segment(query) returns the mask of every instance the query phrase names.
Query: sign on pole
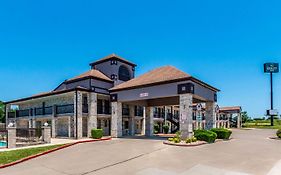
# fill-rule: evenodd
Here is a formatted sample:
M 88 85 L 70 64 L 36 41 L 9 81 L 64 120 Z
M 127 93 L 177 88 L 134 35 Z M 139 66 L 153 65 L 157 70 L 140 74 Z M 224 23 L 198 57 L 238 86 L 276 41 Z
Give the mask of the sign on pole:
M 271 106 L 270 110 L 267 110 L 267 115 L 271 116 L 271 126 L 275 125 L 274 124 L 274 119 L 273 117 L 277 115 L 278 115 L 278 111 L 275 109 L 274 111 L 273 104 L 273 73 L 278 73 L 279 71 L 279 64 L 277 63 L 265 63 L 264 66 L 264 73 L 270 73 L 270 88 L 271 88 L 270 90 L 271 94 L 270 92 L 271 102 Z
M 277 63 L 265 63 L 264 66 L 264 73 L 278 73 L 279 71 L 279 64 Z

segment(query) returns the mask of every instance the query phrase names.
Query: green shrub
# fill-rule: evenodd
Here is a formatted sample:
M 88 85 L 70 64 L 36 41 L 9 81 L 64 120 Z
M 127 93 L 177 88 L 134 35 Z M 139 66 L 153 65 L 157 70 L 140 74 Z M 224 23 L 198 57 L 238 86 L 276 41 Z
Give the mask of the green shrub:
M 281 137 L 281 129 L 279 129 L 276 133 L 276 134 L 280 139 Z
M 232 131 L 228 130 L 229 129 L 219 128 L 214 128 L 209 131 L 211 131 L 216 133 L 217 134 L 217 138 L 220 139 L 229 139 L 230 135 L 231 137 Z
M 154 133 L 157 134 L 160 132 L 160 126 L 158 124 L 154 124 Z
M 174 138 L 168 138 L 169 143 L 170 142 L 174 142 Z
M 198 140 L 194 137 L 186 139 L 186 141 L 184 142 L 189 143 L 196 142 Z
M 163 128 L 164 133 L 167 134 L 169 131 L 169 126 L 168 125 L 164 125 Z
M 192 143 L 192 138 L 188 138 L 187 140 L 186 138 L 186 143 Z
M 197 138 L 196 137 L 192 137 L 192 142 L 197 142 Z
M 181 137 L 180 139 L 181 133 L 179 132 L 180 131 L 176 132 L 176 136 L 175 136 L 172 138 L 168 138 L 168 141 L 176 143 L 180 143 L 181 141 Z
M 181 139 L 179 138 L 175 138 L 177 137 L 173 138 L 174 143 L 180 143 L 181 141 Z
M 197 140 L 205 141 L 209 143 L 214 143 L 215 139 L 217 138 L 217 134 L 214 132 L 207 130 L 195 130 L 194 132 L 194 136 L 195 136 Z
M 93 129 L 92 128 L 91 133 L 92 138 L 97 139 L 98 139 L 102 138 L 103 134 L 103 130 L 101 129 Z
M 181 133 L 182 132 L 178 131 L 177 130 L 176 135 L 175 137 L 180 138 L 181 137 Z
M 179 143 L 181 142 L 181 139 L 175 137 L 173 138 L 168 138 L 169 143 L 170 142 Z

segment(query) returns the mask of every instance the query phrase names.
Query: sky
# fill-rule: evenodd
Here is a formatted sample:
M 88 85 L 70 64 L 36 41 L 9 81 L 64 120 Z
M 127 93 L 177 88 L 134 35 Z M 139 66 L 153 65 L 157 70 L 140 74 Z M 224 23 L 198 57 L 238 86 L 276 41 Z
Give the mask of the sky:
M 51 91 L 63 81 L 86 71 L 90 68 L 89 63 L 112 53 L 119 55 L 137 64 L 136 75 L 140 75 L 155 68 L 166 65 L 172 65 L 201 80 L 221 90 L 218 94 L 218 102 L 220 106 L 241 105 L 246 112 L 252 117 L 259 117 L 265 115 L 265 110 L 270 107 L 270 88 L 269 75 L 263 73 L 263 62 L 281 62 L 281 1 L 275 0 L 267 1 L 223 0 L 217 1 L 159 0 L 126 1 L 64 0 L 56 1 L 52 0 L 30 1 L 0 1 L 0 100 L 7 101 L 24 97 L 43 92 Z M 281 73 L 274 75 L 274 107 L 281 112 Z

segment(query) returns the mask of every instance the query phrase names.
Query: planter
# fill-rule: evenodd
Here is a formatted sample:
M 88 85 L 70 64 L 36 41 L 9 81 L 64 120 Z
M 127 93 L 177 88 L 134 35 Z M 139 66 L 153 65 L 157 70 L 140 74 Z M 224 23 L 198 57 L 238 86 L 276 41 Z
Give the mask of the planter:
M 207 144 L 207 142 L 203 141 L 199 141 L 190 143 L 180 142 L 181 143 L 176 143 L 168 141 L 164 141 L 163 144 L 175 146 L 188 147 L 201 146 L 199 145 Z

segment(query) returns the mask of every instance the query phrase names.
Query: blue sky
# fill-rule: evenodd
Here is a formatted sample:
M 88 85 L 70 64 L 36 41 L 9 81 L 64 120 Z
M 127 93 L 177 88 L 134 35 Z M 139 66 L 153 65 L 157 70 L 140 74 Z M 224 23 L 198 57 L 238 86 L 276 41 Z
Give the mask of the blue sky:
M 2 1 L 0 5 L 0 72 L 1 76 L 0 87 L 0 100 L 6 101 L 52 90 L 62 81 L 79 74 L 89 69 L 88 63 L 111 53 L 115 53 L 137 64 L 136 74 L 139 75 L 154 68 L 165 65 L 172 65 L 220 89 L 219 98 L 219 106 L 240 105 L 253 117 L 258 117 L 264 114 L 269 105 L 269 75 L 264 75 L 262 67 L 263 63 L 268 61 L 281 62 L 281 2 L 277 0 L 267 1 L 244 1 L 240 0 L 230 1 L 176 1 L 163 0 L 159 1 L 96 1 L 92 0 L 74 1 L 44 1 L 18 1 Z M 275 103 L 275 108 L 281 110 L 281 75 L 277 73 L 274 77 Z

